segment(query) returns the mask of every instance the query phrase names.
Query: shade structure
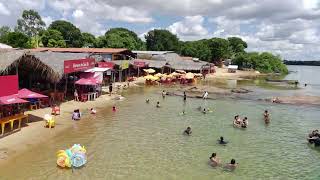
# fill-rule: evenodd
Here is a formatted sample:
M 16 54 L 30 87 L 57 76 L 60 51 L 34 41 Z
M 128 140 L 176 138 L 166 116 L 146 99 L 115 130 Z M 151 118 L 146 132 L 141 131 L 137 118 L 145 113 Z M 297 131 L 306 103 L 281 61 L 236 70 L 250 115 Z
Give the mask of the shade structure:
M 94 78 L 83 78 L 79 79 L 79 80 L 75 82 L 75 84 L 82 85 L 97 85 L 98 84 L 98 80 Z
M 0 97 L 0 105 L 8 105 L 13 104 L 24 103 L 28 103 L 28 101 L 18 98 L 17 95 L 10 95 L 8 96 L 4 96 Z
M 159 79 L 160 78 L 155 76 L 149 75 L 145 76 L 144 78 L 147 80 L 155 81 Z
M 177 70 L 175 71 L 182 74 L 186 74 L 187 73 L 183 70 Z
M 29 90 L 25 88 L 18 91 L 18 98 L 25 98 L 23 99 L 32 98 L 47 98 L 48 96 L 37 93 Z
M 150 68 L 151 69 L 144 69 L 145 72 L 150 73 L 150 74 L 155 73 L 155 70 Z
M 185 79 L 193 79 L 194 78 L 194 74 L 192 73 L 187 73 L 185 77 L 187 78 Z

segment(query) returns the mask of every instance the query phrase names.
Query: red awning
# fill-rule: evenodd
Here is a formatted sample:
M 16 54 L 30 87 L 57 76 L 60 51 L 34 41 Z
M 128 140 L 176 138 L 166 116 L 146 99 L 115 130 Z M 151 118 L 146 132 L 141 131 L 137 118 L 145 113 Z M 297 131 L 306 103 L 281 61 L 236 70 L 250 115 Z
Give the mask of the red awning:
M 64 61 L 64 72 L 65 74 L 75 72 L 83 71 L 94 67 L 95 65 L 95 60 L 91 58 L 87 58 L 83 59 L 73 60 L 68 60 Z
M 49 97 L 29 90 L 25 88 L 23 89 L 22 89 L 18 91 L 18 97 L 21 98 L 44 98 Z
M 4 96 L 0 97 L 0 105 L 8 105 L 13 104 L 24 103 L 28 103 L 28 101 L 18 98 L 17 95 L 11 95 L 9 96 Z
M 75 84 L 82 85 L 97 85 L 98 84 L 98 80 L 94 78 L 83 78 L 79 79 L 79 80 L 75 82 Z
M 133 64 L 138 67 L 145 67 L 147 65 L 146 62 L 140 61 L 134 61 Z
M 18 92 L 18 76 L 16 75 L 10 75 L 6 76 L 0 76 L 0 86 L 1 84 L 0 93 L 0 97 L 2 96 L 6 96 L 19 93 Z
M 103 68 L 108 68 L 113 69 L 115 64 L 112 62 L 98 62 L 97 65 L 98 63 L 98 67 Z

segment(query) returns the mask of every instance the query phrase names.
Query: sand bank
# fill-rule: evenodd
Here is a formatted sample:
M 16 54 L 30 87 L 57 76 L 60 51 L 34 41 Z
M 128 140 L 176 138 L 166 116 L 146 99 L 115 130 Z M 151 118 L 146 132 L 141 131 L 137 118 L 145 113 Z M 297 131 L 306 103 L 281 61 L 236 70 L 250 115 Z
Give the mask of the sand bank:
M 220 78 L 227 79 L 236 79 L 251 78 L 255 78 L 260 76 L 264 76 L 267 74 L 263 74 L 257 71 L 247 71 L 237 70 L 237 72 L 235 73 L 229 73 L 227 68 L 216 68 L 216 72 L 212 74 L 208 74 L 206 77 L 206 79 Z
M 267 99 L 264 99 L 269 102 L 273 102 L 274 100 L 278 101 L 276 103 L 280 104 L 284 104 L 301 105 L 320 105 L 320 97 L 318 96 L 287 96 L 283 97 L 279 97 Z

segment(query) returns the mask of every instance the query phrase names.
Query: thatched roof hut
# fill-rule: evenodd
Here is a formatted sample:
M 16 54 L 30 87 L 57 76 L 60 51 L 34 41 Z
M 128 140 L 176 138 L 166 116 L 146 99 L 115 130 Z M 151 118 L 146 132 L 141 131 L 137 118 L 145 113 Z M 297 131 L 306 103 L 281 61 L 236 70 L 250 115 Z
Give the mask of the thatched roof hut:
M 67 60 L 86 58 L 89 55 L 86 53 L 68 53 L 46 52 L 32 52 L 25 50 L 12 50 L 14 51 L 0 52 L 0 74 L 7 74 L 11 71 L 21 67 L 28 67 L 33 72 L 38 71 L 43 78 L 53 83 L 59 81 L 63 77 L 64 69 L 64 61 Z

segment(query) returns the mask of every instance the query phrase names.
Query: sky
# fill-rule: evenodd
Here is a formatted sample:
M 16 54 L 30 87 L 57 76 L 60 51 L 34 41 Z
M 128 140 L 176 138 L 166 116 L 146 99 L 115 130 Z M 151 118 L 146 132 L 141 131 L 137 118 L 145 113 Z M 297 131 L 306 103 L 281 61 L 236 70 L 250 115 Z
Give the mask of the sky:
M 269 51 L 275 54 L 281 55 L 284 59 L 301 60 L 320 60 L 320 0 L 0 0 L 0 26 L 7 26 L 14 27 L 18 18 L 20 17 L 24 9 L 33 9 L 38 11 L 48 26 L 54 20 L 62 19 L 70 21 L 83 31 L 92 33 L 97 36 L 102 35 L 109 29 L 113 27 L 124 27 L 136 32 L 143 40 L 144 34 L 153 29 L 166 29 L 177 35 L 182 40 L 196 40 L 206 38 L 219 37 L 224 38 L 232 36 L 241 37 L 248 43 L 248 47 L 247 51 Z

